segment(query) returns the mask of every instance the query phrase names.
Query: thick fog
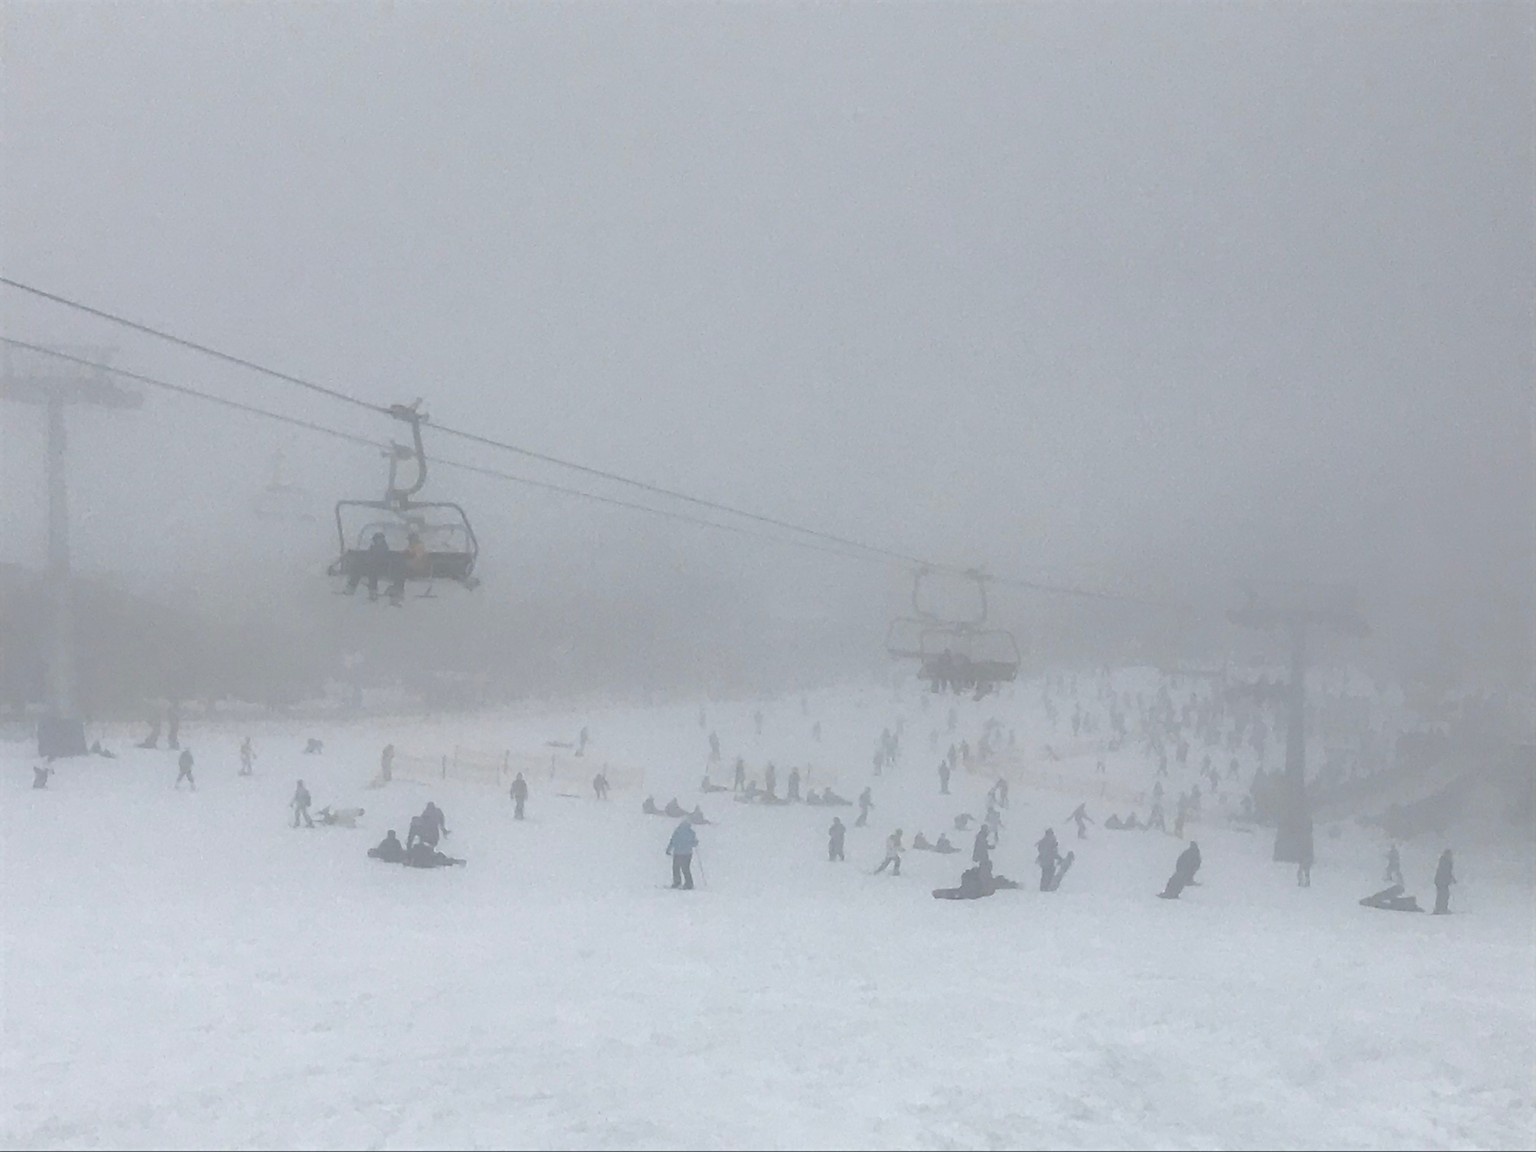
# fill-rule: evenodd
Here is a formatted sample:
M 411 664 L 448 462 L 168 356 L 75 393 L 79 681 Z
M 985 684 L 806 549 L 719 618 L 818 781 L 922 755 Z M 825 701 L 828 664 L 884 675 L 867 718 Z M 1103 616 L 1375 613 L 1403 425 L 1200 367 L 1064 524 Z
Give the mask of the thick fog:
M 1536 246 L 1536 18 L 1530 5 L 523 5 L 246 6 L 6 3 L 0 100 L 0 262 L 6 275 L 384 404 L 422 397 L 434 421 L 937 561 L 1225 608 L 1234 578 L 1273 574 L 1358 583 L 1380 648 L 1446 658 L 1485 680 L 1529 676 L 1536 564 L 1532 397 Z M 819 555 L 437 468 L 425 493 L 465 504 L 482 536 L 484 588 L 440 611 L 465 637 L 490 618 L 506 643 L 646 611 L 653 623 L 622 643 L 664 654 L 781 643 L 785 627 L 877 661 L 883 621 L 907 594 L 901 569 Z M 75 558 L 81 570 L 156 590 L 196 588 L 270 619 L 332 559 L 331 504 L 382 491 L 382 461 L 355 447 L 148 389 L 142 412 L 70 415 Z M 115 347 L 115 364 L 381 440 L 401 432 L 389 422 L 0 288 L 0 331 L 25 341 Z M 47 546 L 41 411 L 2 405 L 0 562 L 40 567 Z M 1172 645 L 1188 620 L 999 589 L 995 618 L 1035 637 L 1130 635 Z M 628 500 L 647 496 L 439 437 L 429 451 Z M 281 449 L 287 478 L 311 492 L 313 523 L 261 521 L 252 512 Z

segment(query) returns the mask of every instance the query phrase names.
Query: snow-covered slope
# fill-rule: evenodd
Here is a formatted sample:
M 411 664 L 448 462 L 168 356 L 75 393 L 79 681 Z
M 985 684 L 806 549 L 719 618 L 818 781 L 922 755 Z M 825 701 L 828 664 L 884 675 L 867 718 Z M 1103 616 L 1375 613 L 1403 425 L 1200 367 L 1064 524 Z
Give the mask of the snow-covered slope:
M 955 734 L 945 731 L 947 704 L 870 688 L 772 702 L 698 707 L 356 726 L 187 728 L 199 790 L 174 792 L 174 753 L 126 750 L 118 760 L 63 762 L 47 791 L 32 791 L 29 759 L 3 760 L 3 1049 L 0 1053 L 0 1131 L 7 1147 L 746 1147 L 1529 1147 L 1536 1132 L 1536 955 L 1529 856 L 1457 844 L 1459 878 L 1452 917 L 1388 914 L 1355 903 L 1379 884 L 1383 845 L 1357 826 L 1321 827 L 1312 888 L 1269 860 L 1270 837 L 1213 821 L 1190 827 L 1205 855 L 1200 884 L 1177 902 L 1154 899 L 1182 845 L 1165 834 L 1090 832 L 1080 843 L 1064 818 L 1080 798 L 1102 823 L 1100 791 L 1149 789 L 1153 766 L 1128 746 L 1096 774 L 1097 751 L 1046 726 L 1034 691 L 1020 687 L 1013 700 L 960 703 Z M 505 792 L 449 782 L 367 788 L 385 741 L 426 757 L 465 747 L 534 752 L 590 725 L 588 760 L 643 767 L 646 793 L 705 806 L 698 892 L 665 891 L 670 821 L 640 814 L 640 790 L 601 803 L 532 777 L 528 820 L 515 823 Z M 989 716 L 1016 730 L 1021 757 L 1035 763 L 1045 742 L 1086 752 L 1051 764 L 1050 786 L 1014 789 L 996 864 L 1027 887 L 975 902 L 933 901 L 929 889 L 954 883 L 968 857 L 908 852 L 901 877 L 871 876 L 890 830 L 949 832 L 956 812 L 982 813 L 989 777 L 956 773 L 953 797 L 939 796 L 935 765 L 952 738 L 974 741 Z M 697 793 L 711 729 L 719 732 L 726 763 L 813 765 L 846 796 L 871 783 L 877 807 L 869 827 L 849 829 L 847 864 L 826 862 L 826 808 L 751 806 Z M 444 809 L 460 868 L 421 872 L 368 860 L 364 851 L 432 798 Z M 291 829 L 285 804 L 302 776 L 320 804 L 364 806 L 362 829 Z M 1048 824 L 1079 857 L 1058 894 L 1031 891 L 1033 843 Z M 875 739 L 905 716 L 902 764 L 872 777 Z M 1404 849 L 1410 885 L 1423 899 L 1439 845 Z M 250 732 L 259 755 L 254 778 L 237 778 L 237 741 Z M 308 736 L 326 740 L 323 756 L 300 754 Z

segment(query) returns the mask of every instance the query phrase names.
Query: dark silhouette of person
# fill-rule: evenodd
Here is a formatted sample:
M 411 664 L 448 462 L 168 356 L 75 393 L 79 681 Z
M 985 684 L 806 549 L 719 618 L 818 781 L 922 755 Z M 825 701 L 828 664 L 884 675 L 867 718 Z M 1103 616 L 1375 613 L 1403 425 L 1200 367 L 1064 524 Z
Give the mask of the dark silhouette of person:
M 839 817 L 835 817 L 829 829 L 828 858 L 830 862 L 844 861 L 844 844 L 846 828 Z
M 1436 891 L 1436 900 L 1433 915 L 1449 914 L 1450 887 L 1457 882 L 1453 870 L 1453 859 L 1451 849 L 1445 849 L 1439 858 L 1434 878 L 1434 884 Z

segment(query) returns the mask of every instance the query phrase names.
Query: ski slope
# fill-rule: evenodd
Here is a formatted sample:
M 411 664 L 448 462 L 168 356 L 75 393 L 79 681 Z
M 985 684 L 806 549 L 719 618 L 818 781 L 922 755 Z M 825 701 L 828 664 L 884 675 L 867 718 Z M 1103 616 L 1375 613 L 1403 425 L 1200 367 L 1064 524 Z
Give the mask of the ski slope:
M 1155 900 L 1182 843 L 1157 832 L 1075 834 L 1064 818 L 1080 798 L 1099 822 L 1109 813 L 1095 788 L 1151 786 L 1153 766 L 1127 745 L 1096 778 L 1092 752 L 1053 766 L 1083 787 L 1015 788 L 995 862 L 1026 888 L 967 903 L 931 899 L 968 865 L 971 835 L 953 832 L 955 812 L 982 814 L 989 777 L 955 773 L 952 798 L 939 796 L 935 766 L 951 739 L 975 739 L 988 715 L 1016 728 L 1025 755 L 1056 739 L 1023 685 L 1010 700 L 959 704 L 959 728 L 928 746 L 950 703 L 873 689 L 707 707 L 726 757 L 780 768 L 810 762 L 847 797 L 872 783 L 877 808 L 868 828 L 851 827 L 856 809 L 749 806 L 697 793 L 708 744 L 695 706 L 358 724 L 185 724 L 182 742 L 196 754 L 197 792 L 173 791 L 175 754 L 109 739 L 120 759 L 62 762 L 48 790 L 33 791 L 27 749 L 12 745 L 0 765 L 5 812 L 0 899 L 4 946 L 0 1135 L 6 1147 L 1017 1148 L 1525 1148 L 1536 1138 L 1536 929 L 1528 853 L 1455 843 L 1459 878 L 1450 918 L 1371 912 L 1355 902 L 1378 886 L 1385 844 L 1355 826 L 1319 827 L 1313 887 L 1297 889 L 1290 868 L 1269 862 L 1270 837 L 1208 821 L 1190 826 L 1205 855 L 1200 884 L 1177 902 Z M 527 820 L 517 824 L 504 791 L 453 783 L 367 786 L 385 741 L 424 755 L 455 745 L 534 750 L 591 728 L 589 761 L 642 765 L 648 793 L 705 808 L 697 892 L 670 892 L 664 846 L 675 822 L 640 814 L 641 791 L 565 798 L 534 776 Z M 444 809 L 460 868 L 418 872 L 365 857 L 387 827 L 401 832 L 430 797 Z M 361 828 L 291 829 L 286 805 L 301 776 L 320 805 L 365 807 Z M 900 877 L 869 875 L 896 827 L 952 836 L 962 855 L 907 852 Z M 1033 844 L 1048 824 L 1079 858 L 1059 893 L 1034 892 Z M 879 730 L 906 716 L 903 763 L 876 779 L 869 764 Z M 1409 888 L 1425 900 L 1440 843 L 1403 846 Z M 846 864 L 826 862 L 826 828 L 835 811 L 849 826 Z M 238 778 L 238 740 L 250 733 L 258 751 L 255 777 Z M 323 756 L 300 754 L 308 736 L 325 739 Z

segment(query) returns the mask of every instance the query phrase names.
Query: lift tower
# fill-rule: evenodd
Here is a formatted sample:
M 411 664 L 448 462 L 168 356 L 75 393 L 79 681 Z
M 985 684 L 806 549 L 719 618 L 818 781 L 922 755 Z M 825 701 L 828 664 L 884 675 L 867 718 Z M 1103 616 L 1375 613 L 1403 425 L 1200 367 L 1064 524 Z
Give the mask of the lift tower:
M 115 350 L 101 347 L 54 347 L 52 355 L 5 346 L 0 364 L 0 399 L 46 408 L 47 425 L 48 556 L 46 575 L 49 604 L 47 668 L 47 711 L 38 724 L 38 753 L 47 757 L 81 755 L 87 752 L 83 722 L 79 716 L 76 685 L 66 462 L 66 408 L 75 404 L 118 409 L 142 408 L 142 397 L 114 386 L 104 368 L 85 365 L 105 365 Z
M 1230 621 L 1241 626 L 1262 629 L 1284 628 L 1289 634 L 1291 643 L 1290 682 L 1278 690 L 1287 705 L 1286 763 L 1273 858 L 1278 861 L 1298 862 L 1311 816 L 1305 787 L 1305 699 L 1306 641 L 1308 628 L 1321 627 L 1356 638 L 1369 635 L 1369 629 L 1358 610 L 1354 590 L 1344 586 L 1320 586 L 1300 583 L 1269 582 L 1243 585 L 1245 604 L 1227 614 Z

